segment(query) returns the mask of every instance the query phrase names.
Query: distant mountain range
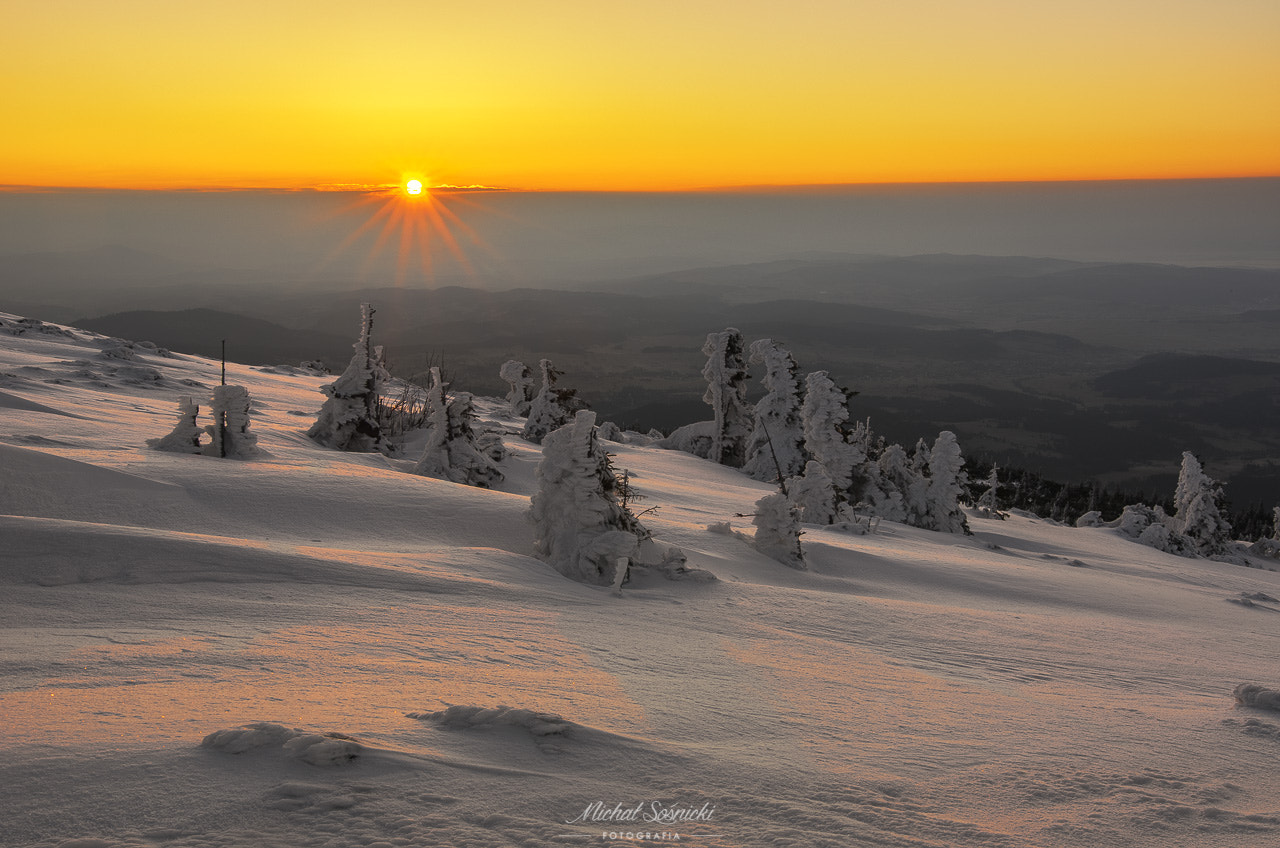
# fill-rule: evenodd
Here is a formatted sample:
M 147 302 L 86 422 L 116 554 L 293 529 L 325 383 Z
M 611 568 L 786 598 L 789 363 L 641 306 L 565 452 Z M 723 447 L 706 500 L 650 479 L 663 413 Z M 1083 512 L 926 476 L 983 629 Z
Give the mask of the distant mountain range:
M 772 337 L 792 348 L 803 371 L 823 370 L 859 393 L 850 407 L 854 418 L 871 417 L 874 429 L 903 444 L 953 428 L 968 451 L 999 462 L 1035 468 L 1062 480 L 1101 478 L 1131 485 L 1165 485 L 1183 450 L 1197 450 L 1216 476 L 1249 481 L 1228 491 L 1243 502 L 1280 496 L 1280 339 L 1274 332 L 1280 309 L 1280 271 L 1073 262 L 1042 258 L 933 255 L 902 257 L 822 254 L 749 265 L 710 267 L 594 284 L 586 290 L 386 287 L 348 291 L 192 266 L 128 250 L 106 249 L 72 257 L 0 257 L 0 308 L 216 357 L 225 338 L 232 359 L 261 365 L 320 359 L 336 369 L 345 366 L 356 334 L 360 302 L 375 304 L 374 343 L 384 345 L 393 371 L 407 377 L 441 363 L 459 387 L 489 395 L 506 391 L 496 372 L 508 357 L 534 364 L 548 356 L 603 417 L 640 428 L 671 428 L 704 416 L 701 348 L 707 333 L 734 325 L 750 339 Z M 48 303 L 52 312 L 19 309 L 23 303 Z

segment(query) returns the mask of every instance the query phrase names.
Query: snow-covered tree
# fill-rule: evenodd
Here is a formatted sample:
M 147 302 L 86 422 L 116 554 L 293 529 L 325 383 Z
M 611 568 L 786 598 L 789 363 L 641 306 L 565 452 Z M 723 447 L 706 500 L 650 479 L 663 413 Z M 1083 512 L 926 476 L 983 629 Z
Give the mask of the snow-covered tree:
M 375 362 L 371 342 L 372 317 L 374 310 L 367 303 L 362 305 L 361 335 L 353 346 L 354 354 L 346 369 L 337 380 L 320 388 L 327 397 L 307 435 L 318 443 L 338 450 L 365 452 L 379 450 L 382 446 L 382 435 L 377 415 L 379 382 L 381 367 Z
M 1280 506 L 1275 506 L 1273 513 L 1273 523 L 1272 536 L 1268 538 L 1262 538 L 1249 547 L 1249 553 L 1257 556 L 1280 559 Z
M 757 480 L 772 481 L 779 479 L 779 468 L 783 480 L 801 473 L 805 467 L 804 434 L 801 416 L 803 394 L 796 361 L 790 352 L 771 339 L 760 339 L 750 345 L 750 363 L 763 364 L 766 371 L 761 381 L 768 392 L 754 407 L 754 427 L 747 444 L 747 458 L 743 470 Z
M 520 417 L 528 417 L 534 397 L 534 377 L 532 372 L 525 363 L 512 359 L 504 363 L 500 369 L 500 377 L 509 384 L 510 389 L 506 397 L 512 415 Z
M 929 456 L 929 481 L 927 493 L 929 524 L 929 529 L 952 533 L 970 533 L 967 522 L 958 502 L 964 491 L 963 459 L 955 434 L 950 431 L 942 431 L 935 442 Z
M 576 397 L 576 390 L 557 387 L 556 382 L 563 372 L 555 370 L 550 360 L 542 358 L 540 365 L 542 376 L 542 385 L 540 391 L 533 399 L 522 435 L 526 440 L 540 444 L 547 434 L 569 422 L 576 412 L 587 408 L 586 403 Z
M 803 474 L 789 478 L 786 482 L 787 493 L 798 511 L 799 520 L 805 523 L 827 525 L 833 523 L 837 514 L 837 499 L 834 484 L 823 463 L 811 460 L 806 465 Z
M 257 454 L 257 435 L 249 432 L 251 402 L 248 390 L 245 386 L 222 385 L 214 387 L 210 411 L 215 423 L 204 427 L 213 439 L 204 449 L 205 454 L 212 456 L 246 458 Z
M 741 332 L 734 328 L 728 328 L 723 331 L 709 334 L 701 351 L 709 357 L 702 373 L 708 384 L 703 400 L 713 408 L 714 418 L 708 458 L 715 462 L 733 467 L 742 467 L 747 457 L 747 441 L 753 429 L 753 412 L 746 399 L 748 373 L 744 359 L 744 342 Z
M 999 481 L 998 474 L 998 467 L 993 463 L 991 471 L 985 483 L 986 488 L 976 502 L 976 506 L 983 516 L 990 518 L 1004 519 L 1005 515 L 1000 510 L 998 494 Z
M 875 514 L 886 520 L 901 522 L 908 522 L 908 495 L 916 486 L 916 478 L 912 470 L 910 460 L 905 451 L 900 445 L 892 444 L 884 448 L 876 462 L 877 470 L 877 486 L 872 492 L 869 501 Z
M 154 439 L 148 439 L 147 443 L 150 448 L 161 451 L 198 454 L 202 452 L 200 438 L 204 431 L 197 422 L 199 407 L 190 396 L 178 398 L 178 423 L 170 433 L 163 437 Z
M 806 568 L 800 541 L 800 524 L 797 508 L 785 494 L 775 493 L 766 496 L 757 501 L 753 523 L 756 527 L 754 545 L 758 550 L 776 560 L 796 569 Z
M 572 422 L 549 433 L 543 441 L 543 458 L 536 471 L 538 490 L 531 498 L 531 513 L 535 527 L 535 549 L 538 555 L 563 574 L 578 581 L 601 585 L 620 585 L 623 579 L 617 569 L 628 569 L 630 560 L 638 553 L 641 540 L 648 535 L 638 520 L 620 504 L 616 493 L 618 482 L 606 452 L 602 449 L 596 433 L 594 412 L 583 410 L 577 412 Z
M 1205 474 L 1197 458 L 1190 452 L 1184 452 L 1180 474 L 1174 498 L 1175 511 L 1170 529 L 1182 535 L 1196 552 L 1205 557 L 1225 553 L 1231 540 L 1231 526 L 1222 513 L 1223 493 L 1220 484 Z
M 931 528 L 929 491 L 930 483 L 929 460 L 932 451 L 925 439 L 921 437 L 917 442 L 911 455 L 909 470 L 910 474 L 908 487 L 904 493 L 904 505 L 907 515 L 906 522 L 914 527 Z
M 802 409 L 802 423 L 805 449 L 810 456 L 824 466 L 837 492 L 841 493 L 842 499 L 857 500 L 862 492 L 851 492 L 856 473 L 866 461 L 865 453 L 847 440 L 848 393 L 833 382 L 825 370 L 807 374 Z
M 438 404 L 432 415 L 429 439 L 422 455 L 412 472 L 416 474 L 483 488 L 490 488 L 503 480 L 504 476 L 490 457 L 478 447 L 473 426 L 476 420 L 472 394 L 458 393 Z

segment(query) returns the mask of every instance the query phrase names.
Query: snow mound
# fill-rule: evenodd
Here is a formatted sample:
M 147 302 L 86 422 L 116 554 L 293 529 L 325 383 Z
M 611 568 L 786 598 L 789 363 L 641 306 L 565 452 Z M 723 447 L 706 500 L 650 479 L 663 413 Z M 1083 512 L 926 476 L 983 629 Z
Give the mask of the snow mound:
M 213 732 L 201 741 L 201 747 L 229 754 L 239 754 L 259 750 L 278 752 L 287 758 L 299 760 L 317 766 L 331 766 L 348 764 L 364 752 L 364 747 L 350 737 L 339 733 L 320 733 L 288 728 L 278 724 L 263 722 Z
M 565 736 L 573 730 L 582 730 L 582 726 L 551 713 L 545 713 L 502 705 L 492 708 L 459 705 L 433 712 L 416 712 L 406 714 L 411 718 L 431 721 L 445 728 L 455 730 L 484 730 L 499 727 L 516 727 L 524 730 L 534 737 Z
M 1240 706 L 1276 711 L 1280 712 L 1280 690 L 1271 689 L 1256 683 L 1245 683 L 1236 687 L 1233 695 Z

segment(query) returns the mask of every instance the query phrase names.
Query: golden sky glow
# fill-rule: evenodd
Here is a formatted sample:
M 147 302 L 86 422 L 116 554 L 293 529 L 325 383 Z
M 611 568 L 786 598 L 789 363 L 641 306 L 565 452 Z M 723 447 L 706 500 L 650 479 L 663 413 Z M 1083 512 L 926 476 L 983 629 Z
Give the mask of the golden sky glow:
M 1280 175 L 1280 4 L 1272 0 L 1077 0 L 1072 4 L 1011 0 L 759 0 L 616 3 L 581 0 L 495 0 L 450 4 L 405 0 L 230 0 L 207 5 L 156 0 L 13 0 L 5 4 L 0 35 L 0 87 L 4 92 L 0 183 L 148 188 L 402 184 L 412 172 L 429 184 L 477 184 L 534 189 L 669 189 L 752 184 Z

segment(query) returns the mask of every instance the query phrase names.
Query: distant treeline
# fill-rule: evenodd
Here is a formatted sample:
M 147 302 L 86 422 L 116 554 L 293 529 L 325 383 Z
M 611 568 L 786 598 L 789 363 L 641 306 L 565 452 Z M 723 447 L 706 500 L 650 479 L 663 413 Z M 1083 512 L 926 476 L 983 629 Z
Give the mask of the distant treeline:
M 1045 478 L 1040 473 L 1019 467 L 1000 466 L 998 470 L 999 485 L 997 492 L 1001 508 L 1022 510 L 1038 516 L 1071 525 L 1083 514 L 1098 510 L 1106 522 L 1119 517 L 1126 505 L 1141 503 L 1161 507 L 1171 515 L 1174 510 L 1172 493 L 1162 497 L 1144 492 L 1103 485 L 1095 481 L 1078 484 L 1066 484 Z M 1272 534 L 1272 505 L 1257 503 L 1242 509 L 1231 509 L 1228 514 L 1236 538 L 1251 542 Z M 986 490 L 992 463 L 970 459 L 966 464 L 969 480 L 967 487 L 972 503 Z

